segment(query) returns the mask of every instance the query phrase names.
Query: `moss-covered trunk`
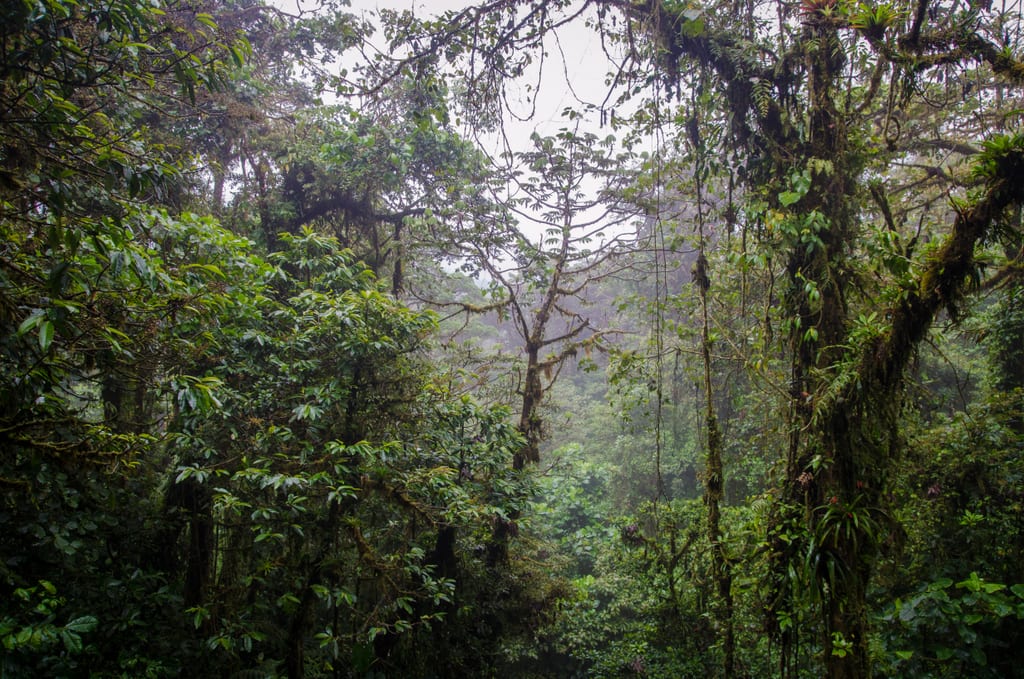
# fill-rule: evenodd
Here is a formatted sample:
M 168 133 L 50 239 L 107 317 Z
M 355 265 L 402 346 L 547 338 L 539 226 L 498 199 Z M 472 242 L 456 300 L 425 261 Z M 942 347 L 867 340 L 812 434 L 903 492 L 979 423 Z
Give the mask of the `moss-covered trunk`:
M 850 413 L 847 401 L 825 409 L 848 343 L 848 296 L 852 281 L 850 253 L 858 235 L 854 195 L 861 164 L 850 141 L 846 117 L 837 109 L 838 85 L 846 59 L 835 25 L 827 16 L 811 14 L 804 25 L 808 133 L 797 168 L 810 183 L 793 211 L 787 266 L 789 286 L 786 302 L 790 323 L 791 373 L 790 444 L 783 496 L 790 511 L 798 513 L 807 544 L 783 551 L 778 578 L 787 579 L 795 560 L 812 554 L 809 578 L 820 596 L 822 621 L 820 642 L 830 677 L 867 679 L 870 675 L 867 647 L 866 593 L 875 555 L 869 522 L 848 524 L 842 508 L 861 508 L 869 499 L 860 491 L 880 486 L 885 473 L 884 462 L 871 452 L 878 446 L 862 437 L 864 431 L 881 432 L 887 423 L 861 420 L 880 418 L 880 413 Z M 781 598 L 783 608 L 797 605 L 791 593 Z M 780 165 L 793 167 L 793 158 L 779 158 Z
M 863 238 L 858 187 L 866 162 L 896 150 L 893 139 L 878 140 L 872 117 L 883 74 L 891 67 L 908 81 L 934 66 L 987 62 L 994 72 L 1016 81 L 1024 80 L 1024 68 L 970 26 L 950 30 L 933 24 L 922 2 L 907 33 L 893 41 L 881 39 L 896 25 L 878 15 L 854 23 L 835 0 L 808 0 L 800 4 L 798 17 L 779 4 L 779 35 L 770 45 L 738 36 L 731 26 L 671 2 L 622 3 L 634 26 L 651 37 L 657 65 L 671 85 L 688 85 L 688 65 L 697 63 L 717 75 L 729 114 L 730 140 L 747 154 L 743 172 L 766 223 L 766 245 L 773 259 L 785 261 L 787 283 L 781 318 L 788 329 L 790 368 L 787 450 L 776 519 L 771 529 L 772 588 L 768 624 L 781 643 L 782 675 L 797 674 L 795 626 L 801 618 L 812 625 L 828 677 L 870 677 L 866 597 L 876 559 L 885 484 L 899 452 L 898 418 L 908 362 L 942 308 L 955 303 L 974 268 L 974 249 L 1010 205 L 1019 204 L 1024 190 L 1024 139 L 1006 140 L 1004 150 L 977 163 L 987 180 L 986 191 L 968 207 L 959 204 L 951 233 L 921 266 L 917 285 L 901 281 L 892 308 L 879 310 L 876 337 L 851 333 L 858 310 L 851 301 L 868 292 L 857 278 Z M 871 69 L 856 45 L 863 37 L 877 61 Z M 787 34 L 798 19 L 800 35 Z
M 543 388 L 541 378 L 541 367 L 539 358 L 540 342 L 531 340 L 526 343 L 527 362 L 522 389 L 522 404 L 520 413 L 519 428 L 525 439 L 525 443 L 521 451 L 517 452 L 514 459 L 514 467 L 521 470 L 526 462 L 535 463 L 539 461 L 539 448 L 543 435 L 541 416 L 539 411 L 543 396 Z
M 726 555 L 720 523 L 722 503 L 724 499 L 724 484 L 725 476 L 722 451 L 723 442 L 713 397 L 711 342 L 707 294 L 709 286 L 706 258 L 703 251 L 703 233 L 697 269 L 702 274 L 694 277 L 701 301 L 702 317 L 701 350 L 704 372 L 706 448 L 705 461 L 705 490 L 704 499 L 707 510 L 707 534 L 712 556 L 713 574 L 718 595 L 719 618 L 724 630 L 722 668 L 724 678 L 729 679 L 735 675 L 735 644 L 734 607 L 732 592 L 732 570 Z

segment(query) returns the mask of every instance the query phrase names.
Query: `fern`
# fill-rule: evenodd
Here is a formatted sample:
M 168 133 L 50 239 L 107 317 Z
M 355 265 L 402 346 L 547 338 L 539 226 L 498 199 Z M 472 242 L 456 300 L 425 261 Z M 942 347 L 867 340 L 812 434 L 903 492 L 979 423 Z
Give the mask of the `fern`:
M 772 81 L 762 78 L 755 78 L 753 83 L 752 94 L 753 101 L 760 116 L 767 116 L 773 102 L 772 91 Z

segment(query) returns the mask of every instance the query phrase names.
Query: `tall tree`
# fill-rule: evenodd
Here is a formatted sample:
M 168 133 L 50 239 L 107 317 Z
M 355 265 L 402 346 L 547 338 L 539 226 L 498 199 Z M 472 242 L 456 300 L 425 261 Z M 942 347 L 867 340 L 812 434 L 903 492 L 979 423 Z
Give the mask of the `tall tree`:
M 308 28 L 257 2 L 212 5 L 224 27 L 198 3 L 53 2 L 6 5 L 0 33 L 0 151 L 7 163 L 0 173 L 0 484 L 5 490 L 0 508 L 0 672 L 14 676 L 134 675 L 221 674 L 256 671 L 299 677 L 321 672 L 439 666 L 426 644 L 473 664 L 479 648 L 459 641 L 459 620 L 446 629 L 435 625 L 495 599 L 475 562 L 493 516 L 512 513 L 509 498 L 525 496 L 509 462 L 521 442 L 505 411 L 453 397 L 431 379 L 423 347 L 435 323 L 432 314 L 403 307 L 338 240 L 314 230 L 320 215 L 281 218 L 314 202 L 286 201 L 285 181 L 294 161 L 269 137 L 308 131 L 300 125 L 273 126 L 249 94 L 267 85 L 269 62 L 288 32 Z M 335 162 L 333 178 L 371 192 L 374 137 L 356 140 L 358 130 L 390 135 L 386 125 L 367 121 L 338 131 L 335 109 L 319 108 L 288 120 L 328 128 L 313 156 Z M 250 195 L 266 200 L 264 215 L 212 205 L 239 233 L 287 225 L 270 255 L 195 210 L 230 183 L 231 167 L 238 173 L 236 208 Z M 427 124 L 414 151 L 398 139 L 385 150 L 417 168 L 465 157 L 463 141 Z M 400 168 L 380 168 L 389 196 L 446 195 L 428 168 L 406 182 Z M 251 193 L 254 170 L 263 160 L 266 184 Z M 259 57 L 248 63 L 251 45 L 236 30 L 258 37 Z M 208 175 L 191 152 L 199 156 L 222 164 Z M 325 187 L 307 187 L 293 175 L 302 197 Z M 242 118 L 265 129 L 239 129 Z
M 519 427 L 527 443 L 513 463 L 516 468 L 539 461 L 544 432 L 542 404 L 564 363 L 582 351 L 601 349 L 609 333 L 615 334 L 609 314 L 589 311 L 589 299 L 601 280 L 619 275 L 634 262 L 629 258 L 647 237 L 637 223 L 639 209 L 623 199 L 629 156 L 616 151 L 614 138 L 599 139 L 596 135 L 565 129 L 553 137 L 532 136 L 533 150 L 517 154 L 508 196 L 495 196 L 493 202 L 510 208 L 490 229 L 491 235 L 481 238 L 462 234 L 440 246 L 444 254 L 488 279 L 488 302 L 482 305 L 434 300 L 443 307 L 455 307 L 457 313 L 494 313 L 510 322 L 516 337 L 512 349 L 523 359 L 514 388 Z
M 0 404 L 0 484 L 4 486 L 3 525 L 4 671 L 16 674 L 74 674 L 87 664 L 123 671 L 161 665 L 170 657 L 162 639 L 146 650 L 144 636 L 129 620 L 141 615 L 177 630 L 175 591 L 152 586 L 160 551 L 152 541 L 153 489 L 162 464 L 169 381 L 203 344 L 201 319 L 225 299 L 222 277 L 242 255 L 242 244 L 207 219 L 177 209 L 192 165 L 181 153 L 157 140 L 152 128 L 160 110 L 176 108 L 198 90 L 217 87 L 245 51 L 245 41 L 220 31 L 210 17 L 185 4 L 53 2 L 6 3 L 0 28 L 0 152 L 5 163 L 0 175 Z M 49 602 L 38 610 L 18 607 L 26 592 L 41 592 Z M 124 602 L 112 607 L 109 598 L 116 590 Z
M 299 236 L 285 235 L 277 260 L 283 268 L 247 283 L 248 300 L 230 308 L 210 337 L 217 359 L 207 365 L 208 381 L 217 380 L 216 403 L 191 398 L 192 391 L 180 391 L 174 450 L 179 463 L 168 491 L 168 522 L 181 549 L 186 602 L 209 643 L 224 650 L 216 666 L 241 670 L 259 653 L 295 678 L 342 665 L 413 668 L 431 655 L 417 648 L 425 639 L 444 637 L 429 630 L 454 611 L 454 602 L 469 578 L 457 542 L 473 540 L 494 515 L 507 512 L 496 489 L 512 482 L 507 460 L 518 438 L 503 409 L 479 409 L 468 400 L 451 399 L 433 382 L 418 350 L 434 322 L 431 313 L 411 311 L 385 295 L 373 275 L 330 239 L 305 228 Z

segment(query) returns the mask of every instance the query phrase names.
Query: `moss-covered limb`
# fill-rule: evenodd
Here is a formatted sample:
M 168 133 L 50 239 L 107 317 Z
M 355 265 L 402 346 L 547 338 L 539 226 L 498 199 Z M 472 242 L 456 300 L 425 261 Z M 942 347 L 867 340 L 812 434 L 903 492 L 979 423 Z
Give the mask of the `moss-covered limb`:
M 1007 50 L 999 47 L 968 27 L 954 23 L 947 28 L 931 33 L 912 32 L 900 39 L 897 48 L 888 48 L 882 43 L 876 43 L 888 59 L 918 72 L 936 67 L 973 60 L 989 64 L 994 73 L 1019 83 L 1024 81 L 1024 63 Z
M 679 77 L 678 62 L 685 55 L 717 71 L 726 83 L 743 72 L 753 75 L 763 69 L 753 57 L 759 50 L 747 48 L 734 33 L 718 33 L 710 30 L 705 26 L 700 30 L 686 31 L 683 25 L 692 20 L 683 12 L 669 9 L 663 0 L 649 0 L 639 3 L 626 0 L 605 0 L 603 4 L 615 7 L 621 11 L 630 19 L 643 25 L 650 37 L 661 50 L 659 57 L 668 74 Z
M 899 408 L 897 395 L 902 387 L 906 366 L 941 310 L 953 306 L 962 295 L 975 263 L 974 250 L 1009 209 L 1024 203 L 1024 149 L 1017 148 L 989 160 L 993 169 L 986 192 L 972 207 L 959 209 L 949 236 L 925 268 L 917 288 L 890 312 L 890 329 L 865 344 L 858 359 L 853 357 L 830 372 L 829 389 L 815 395 L 808 421 L 807 453 L 818 452 L 828 464 L 813 474 L 802 475 L 800 489 L 812 498 L 806 507 L 814 507 L 810 527 L 817 532 L 829 515 L 828 507 L 855 504 L 874 517 L 891 463 L 891 452 L 898 447 L 896 424 Z M 834 594 L 824 610 L 828 631 L 854 646 L 847 658 L 829 658 L 829 677 L 869 677 L 866 648 L 867 624 L 864 612 L 864 596 L 871 574 L 879 528 L 869 519 L 835 534 L 824 555 L 842 565 L 843 581 L 829 583 Z M 827 504 L 822 493 L 825 489 L 830 499 Z
M 847 491 L 864 479 L 860 475 L 867 469 L 881 478 L 885 472 L 876 456 L 892 445 L 889 434 L 896 415 L 896 395 L 901 388 L 906 367 L 936 318 L 944 308 L 955 311 L 975 266 L 974 248 L 987 237 L 1009 208 L 1024 205 L 1024 139 L 1007 145 L 1010 150 L 999 154 L 988 152 L 979 157 L 977 168 L 988 167 L 988 189 L 972 206 L 959 209 L 950 234 L 925 267 L 916 290 L 907 293 L 887 315 L 891 319 L 889 328 L 861 347 L 859 356 L 850 356 L 828 370 L 821 381 L 828 388 L 813 392 L 813 405 L 807 419 L 812 430 L 825 433 L 823 444 L 832 449 L 836 464 L 843 461 L 844 446 L 838 445 L 844 439 L 857 449 L 850 452 L 847 469 L 831 474 L 837 490 Z M 863 486 L 859 492 L 870 494 L 878 491 L 877 483 Z
M 891 313 L 891 329 L 864 350 L 860 369 L 861 382 L 888 390 L 896 389 L 914 349 L 924 337 L 939 312 L 944 308 L 954 309 L 975 264 L 974 252 L 976 246 L 1011 206 L 1024 204 L 1024 150 L 1017 149 L 1003 156 L 1000 162 L 1003 168 L 999 176 L 991 180 L 985 193 L 972 207 L 960 209 L 948 237 L 922 273 L 918 289 L 909 293 Z
M 923 26 L 927 16 L 927 10 L 931 0 L 918 0 L 914 13 L 914 18 L 910 29 L 904 39 L 912 43 L 918 41 Z
M 1024 250 L 1017 253 L 1012 260 L 1003 266 L 990 277 L 981 285 L 981 289 L 988 291 L 999 289 L 1008 286 L 1019 286 L 1024 278 Z
M 735 676 L 735 643 L 734 602 L 732 592 L 732 568 L 727 559 L 720 523 L 721 519 L 720 508 L 724 498 L 724 469 L 722 457 L 723 441 L 714 406 L 711 400 L 711 391 L 706 391 L 707 407 L 705 422 L 707 433 L 707 441 L 705 493 L 705 502 L 707 506 L 708 539 L 710 543 L 713 567 L 713 575 L 717 591 L 721 622 L 724 627 L 724 637 L 722 641 L 722 660 L 723 676 L 729 678 Z

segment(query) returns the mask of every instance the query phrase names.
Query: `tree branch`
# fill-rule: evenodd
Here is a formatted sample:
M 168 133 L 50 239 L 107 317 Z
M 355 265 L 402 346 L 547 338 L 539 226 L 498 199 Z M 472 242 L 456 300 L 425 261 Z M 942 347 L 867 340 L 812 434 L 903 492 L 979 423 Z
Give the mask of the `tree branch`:
M 889 332 L 881 336 L 864 351 L 860 371 L 863 381 L 891 389 L 897 386 L 915 347 L 923 338 L 942 309 L 952 307 L 962 294 L 968 274 L 975 263 L 974 252 L 976 246 L 1009 207 L 1024 204 L 1024 151 L 1016 150 L 1005 159 L 1011 169 L 990 184 L 984 196 L 972 208 L 959 210 L 951 232 L 922 274 L 918 290 L 910 293 L 891 313 L 892 321 Z

